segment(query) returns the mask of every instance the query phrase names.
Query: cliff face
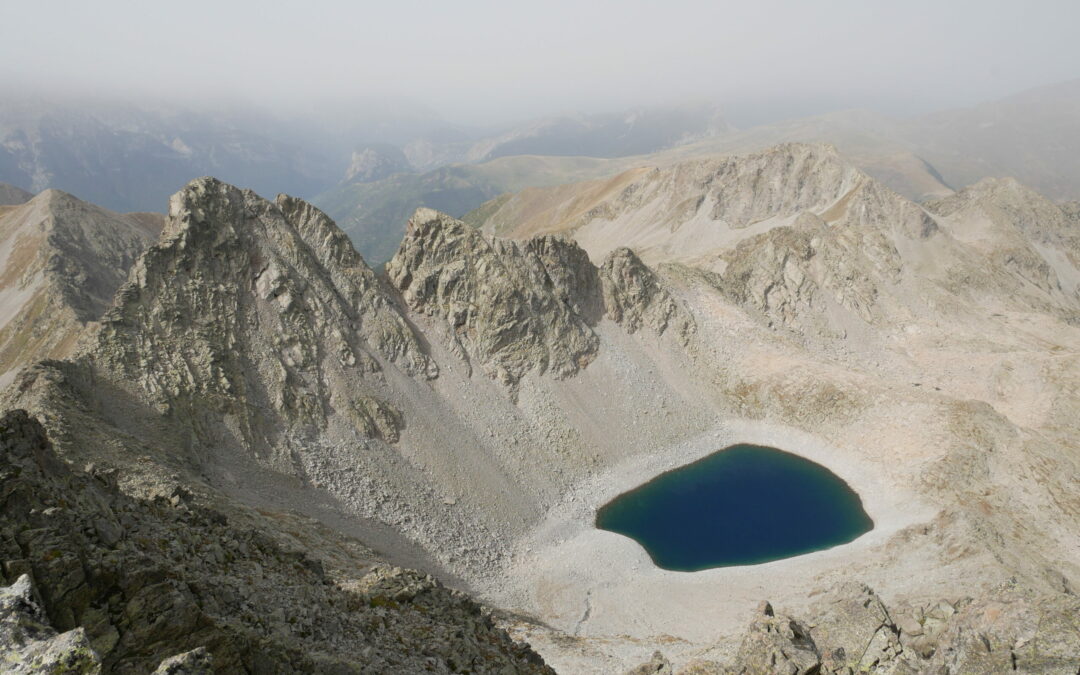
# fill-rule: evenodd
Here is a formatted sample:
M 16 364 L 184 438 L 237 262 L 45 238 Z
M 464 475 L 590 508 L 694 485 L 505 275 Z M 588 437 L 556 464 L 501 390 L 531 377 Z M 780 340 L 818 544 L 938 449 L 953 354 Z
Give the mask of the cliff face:
M 419 377 L 435 377 L 437 370 L 413 333 L 386 298 L 378 280 L 341 233 L 324 215 L 302 202 L 284 197 L 273 203 L 209 178 L 193 182 L 173 199 L 163 237 L 132 269 L 130 281 L 120 289 L 115 307 L 104 318 L 92 362 L 162 412 L 204 420 L 207 425 L 225 425 L 255 453 L 271 448 L 280 460 L 287 456 L 282 439 L 324 429 L 333 410 L 354 417 L 362 431 L 390 439 L 398 434 L 391 405 L 375 398 L 364 377 L 376 378 L 386 363 Z

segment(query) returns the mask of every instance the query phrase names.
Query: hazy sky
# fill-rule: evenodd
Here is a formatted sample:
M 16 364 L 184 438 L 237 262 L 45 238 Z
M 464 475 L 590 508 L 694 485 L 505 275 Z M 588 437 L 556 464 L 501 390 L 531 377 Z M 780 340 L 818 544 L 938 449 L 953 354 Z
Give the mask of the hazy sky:
M 326 0 L 295 2 L 107 0 L 0 0 L 0 81 L 10 87 L 161 96 L 197 101 L 211 96 L 269 105 L 390 95 L 420 101 L 453 121 L 487 123 L 577 109 L 595 111 L 687 99 L 716 100 L 736 119 L 793 116 L 847 107 L 868 107 L 898 114 L 974 103 L 1039 85 L 1080 77 L 1080 0 L 889 0 L 742 0 L 738 1 L 536 0 L 531 2 L 477 0 L 349 2 Z

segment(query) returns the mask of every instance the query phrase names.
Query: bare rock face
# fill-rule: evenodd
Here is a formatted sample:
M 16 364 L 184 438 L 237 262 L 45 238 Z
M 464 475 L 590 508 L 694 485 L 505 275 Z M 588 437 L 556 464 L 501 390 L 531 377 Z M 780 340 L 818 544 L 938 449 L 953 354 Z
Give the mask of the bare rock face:
M 418 377 L 434 377 L 438 371 L 407 324 L 388 300 L 378 280 L 338 228 L 325 215 L 304 202 L 283 196 L 273 203 L 212 179 L 199 179 L 174 197 L 163 238 L 139 261 L 103 323 L 93 354 L 94 367 L 108 372 L 126 388 L 136 384 L 137 394 L 159 410 L 196 419 L 231 419 L 232 432 L 252 448 L 276 439 L 323 428 L 334 409 L 362 417 L 360 424 L 366 434 L 394 438 L 401 421 L 363 379 L 378 374 L 387 363 Z
M 831 228 L 817 216 L 807 213 L 801 215 L 791 226 L 779 227 L 757 237 L 745 240 L 723 256 L 727 265 L 720 286 L 736 302 L 754 309 L 778 324 L 795 329 L 806 329 L 823 333 L 836 333 L 829 321 L 830 309 L 841 308 L 870 324 L 882 316 L 878 304 L 879 284 L 887 280 L 893 283 L 899 280 L 900 260 L 894 245 L 878 233 L 857 229 Z M 870 275 L 870 269 L 884 273 L 885 279 Z
M 539 236 L 520 241 L 487 237 L 462 222 L 432 210 L 420 209 L 412 219 L 399 252 L 387 265 L 387 275 L 412 310 L 438 319 L 446 326 L 447 339 L 458 356 L 478 363 L 486 372 L 513 388 L 530 371 L 562 378 L 573 375 L 593 361 L 601 343 L 593 328 L 605 315 L 632 333 L 645 326 L 662 336 L 670 327 L 685 346 L 695 328 L 689 312 L 665 289 L 658 276 L 625 247 L 614 252 L 597 269 L 583 249 L 563 236 Z
M 835 149 L 829 146 L 794 144 L 783 144 L 760 153 L 716 161 L 709 169 L 704 191 L 712 207 L 710 212 L 713 220 L 723 220 L 734 228 L 744 228 L 757 221 L 771 217 L 792 215 L 829 204 L 861 184 L 864 178 L 855 168 L 841 160 Z
M 14 585 L 0 593 L 0 650 L 31 672 L 127 673 L 211 673 L 235 673 L 258 672 L 348 673 L 371 672 L 550 672 L 530 649 L 513 643 L 467 596 L 448 590 L 428 576 L 402 569 L 379 567 L 347 588 L 331 579 L 319 561 L 298 550 L 286 548 L 256 528 L 231 524 L 225 514 L 194 504 L 183 490 L 148 500 L 129 497 L 117 490 L 115 473 L 74 471 L 56 457 L 41 425 L 21 410 L 0 417 L 0 580 Z M 29 583 L 36 579 L 39 602 Z
M 664 287 L 658 276 L 649 268 L 628 248 L 619 248 L 612 252 L 601 265 L 599 274 L 602 286 L 604 307 L 607 316 L 625 327 L 631 334 L 645 325 L 660 336 L 671 328 L 685 346 L 696 329 L 692 316 Z
M 488 238 L 458 220 L 428 209 L 419 209 L 410 221 L 402 246 L 387 266 L 387 275 L 412 310 L 445 321 L 450 341 L 460 356 L 476 361 L 480 367 L 507 385 L 515 385 L 529 370 L 561 377 L 571 376 L 594 359 L 600 342 L 581 313 L 584 307 L 574 300 L 595 294 L 595 270 L 582 250 L 565 239 L 547 238 L 522 243 Z
M 731 298 L 765 316 L 770 323 L 800 331 L 841 337 L 852 321 L 879 326 L 886 317 L 894 319 L 908 310 L 903 300 L 881 301 L 899 293 L 906 269 L 902 250 L 938 246 L 938 224 L 922 209 L 855 169 L 843 175 L 819 168 L 805 179 L 833 198 L 833 202 L 817 204 L 816 208 L 792 213 L 785 204 L 772 205 L 762 218 L 793 218 L 789 224 L 778 224 L 762 233 L 740 240 L 737 245 L 718 254 L 723 281 L 720 286 Z M 845 165 L 833 151 L 817 150 L 813 155 L 822 157 L 823 166 Z M 788 152 L 809 150 L 803 146 L 792 146 Z

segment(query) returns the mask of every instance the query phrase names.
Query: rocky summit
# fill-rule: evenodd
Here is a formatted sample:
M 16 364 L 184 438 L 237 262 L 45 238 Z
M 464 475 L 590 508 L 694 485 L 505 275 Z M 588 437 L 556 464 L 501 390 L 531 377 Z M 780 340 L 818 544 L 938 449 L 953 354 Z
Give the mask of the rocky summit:
M 161 672 L 975 673 L 982 672 L 1076 673 L 1080 665 L 1075 588 L 1080 580 L 1076 393 L 1080 377 L 1077 212 L 1010 180 L 986 181 L 920 205 L 892 191 L 828 146 L 785 144 L 763 152 L 636 169 L 615 179 L 505 196 L 462 221 L 425 207 L 413 213 L 398 251 L 382 269 L 371 268 L 333 221 L 307 202 L 283 195 L 271 200 L 212 178 L 195 179 L 173 197 L 159 237 L 137 216 L 66 217 L 92 208 L 46 192 L 0 212 L 10 251 L 48 257 L 44 272 L 7 273 L 1 291 L 21 325 L 35 326 L 23 288 L 61 299 L 73 320 L 28 331 L 49 335 L 49 345 L 13 351 L 0 428 L 0 582 L 0 651 L 5 667 L 124 673 Z M 659 569 L 634 541 L 593 527 L 597 508 L 645 481 L 739 442 L 778 447 L 826 466 L 858 493 L 874 529 L 849 544 L 765 564 L 681 573 Z M 87 245 L 63 246 L 77 220 Z

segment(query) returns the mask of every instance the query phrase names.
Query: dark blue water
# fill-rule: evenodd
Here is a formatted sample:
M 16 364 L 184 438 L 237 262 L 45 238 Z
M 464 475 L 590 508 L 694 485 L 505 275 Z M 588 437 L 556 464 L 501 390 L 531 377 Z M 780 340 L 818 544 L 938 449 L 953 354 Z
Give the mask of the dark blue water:
M 598 511 L 596 527 L 625 535 L 641 543 L 659 568 L 682 571 L 696 571 L 709 568 L 755 564 L 799 555 L 850 542 L 874 527 L 857 494 L 840 478 L 822 466 L 795 455 L 772 448 L 749 445 L 737 445 L 660 476 L 630 492 L 622 494 Z

